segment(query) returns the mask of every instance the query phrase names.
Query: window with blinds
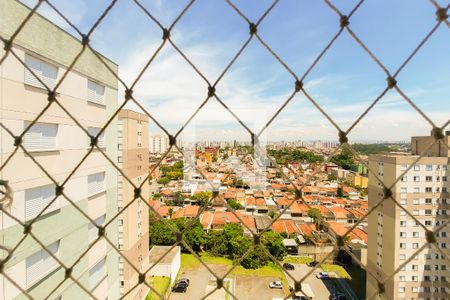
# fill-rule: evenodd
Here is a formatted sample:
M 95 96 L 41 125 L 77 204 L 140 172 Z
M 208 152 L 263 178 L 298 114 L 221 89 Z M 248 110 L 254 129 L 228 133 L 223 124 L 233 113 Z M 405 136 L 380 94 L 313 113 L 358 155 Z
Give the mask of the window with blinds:
M 55 185 L 53 184 L 38 187 L 25 190 L 25 220 L 30 220 L 35 217 L 52 201 L 55 196 Z M 58 204 L 56 199 L 46 210 L 45 213 L 50 212 L 58 208 Z
M 57 142 L 58 124 L 40 123 L 36 123 L 26 132 L 23 138 L 23 146 L 29 151 L 41 151 L 56 150 L 57 146 Z M 24 128 L 26 128 L 30 123 L 25 121 Z
M 95 287 L 106 275 L 106 257 L 102 259 L 95 265 L 89 270 L 89 286 L 91 289 Z
M 91 243 L 97 238 L 98 232 L 97 228 L 94 224 L 90 223 L 88 225 L 88 242 Z M 102 215 L 94 220 L 95 222 L 98 226 L 102 226 L 104 225 L 106 216 L 104 215 Z
M 42 60 L 27 54 L 25 54 L 25 65 L 34 72 L 32 74 L 26 67 L 24 74 L 24 80 L 25 84 L 26 84 L 45 89 L 45 86 L 35 77 L 37 76 L 48 88 L 53 89 L 57 82 L 58 71 L 58 67 L 55 66 Z
M 26 258 L 26 281 L 27 287 L 31 286 L 55 269 L 58 265 L 57 261 L 46 251 L 43 249 Z M 58 256 L 59 245 L 59 241 L 57 241 L 46 247 L 53 255 Z
M 88 176 L 88 196 L 91 196 L 99 193 L 104 191 L 105 189 L 105 172 L 99 172 L 101 173 L 97 173 L 89 175 Z
M 101 130 L 101 128 L 99 127 L 88 127 L 87 129 L 88 133 L 92 136 L 97 136 L 97 135 Z M 105 141 L 104 132 L 102 132 L 98 139 L 98 143 L 97 143 L 100 148 L 105 148 Z M 90 147 L 90 138 L 88 144 Z
M 87 100 L 90 102 L 97 103 L 95 104 L 105 105 L 105 86 L 102 85 L 90 80 L 88 80 L 88 91 Z

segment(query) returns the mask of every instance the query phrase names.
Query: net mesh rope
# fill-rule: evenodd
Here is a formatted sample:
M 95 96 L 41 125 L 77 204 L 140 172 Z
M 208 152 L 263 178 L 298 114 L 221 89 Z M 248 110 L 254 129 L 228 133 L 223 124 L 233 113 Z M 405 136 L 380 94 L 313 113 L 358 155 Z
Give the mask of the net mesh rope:
M 304 73 L 298 74 L 266 43 L 258 31 L 259 27 L 278 4 L 279 0 L 274 1 L 256 21 L 252 21 L 231 0 L 224 0 L 232 10 L 246 22 L 248 27 L 248 37 L 216 79 L 207 78 L 174 41 L 171 37 L 172 30 L 197 0 L 192 0 L 185 6 L 170 25 L 166 28 L 139 0 L 132 0 L 161 31 L 162 40 L 159 46 L 139 72 L 135 80 L 127 84 L 90 45 L 90 37 L 117 3 L 117 0 L 112 0 L 87 33 L 81 31 L 49 0 L 39 0 L 10 37 L 0 36 L 5 51 L 0 60 L 0 66 L 9 54 L 16 58 L 46 88 L 48 95 L 48 103 L 20 135 L 16 136 L 4 123 L 0 122 L 1 128 L 10 135 L 14 143 L 14 150 L 1 166 L 0 171 L 9 165 L 19 149 L 26 153 L 33 162 L 55 184 L 55 196 L 38 215 L 25 223 L 8 211 L 7 204 L 13 198 L 6 177 L 0 182 L 4 187 L 1 211 L 23 227 L 23 235 L 15 246 L 6 250 L 7 254 L 0 262 L 0 273 L 26 297 L 33 299 L 30 294 L 7 274 L 5 266 L 28 236 L 43 248 L 65 271 L 64 279 L 51 290 L 46 298 L 56 297 L 55 293 L 65 281 L 71 280 L 92 298 L 96 298 L 88 287 L 84 286 L 73 274 L 74 268 L 96 243 L 104 239 L 119 256 L 139 274 L 138 282 L 120 297 L 124 298 L 143 283 L 161 299 L 165 299 L 146 279 L 146 274 L 177 245 L 182 245 L 216 278 L 217 286 L 201 299 L 207 298 L 218 289 L 224 289 L 232 298 L 237 299 L 231 290 L 224 284 L 224 280 L 256 246 L 261 246 L 261 234 L 269 230 L 274 223 L 297 201 L 311 207 L 303 198 L 302 190 L 338 150 L 345 148 L 351 151 L 357 161 L 363 164 L 383 188 L 384 197 L 362 217 L 343 235 L 338 237 L 331 252 L 306 274 L 297 279 L 290 271 L 285 270 L 286 275 L 294 281 L 294 289 L 287 298 L 297 292 L 306 296 L 302 289 L 302 282 L 339 250 L 346 252 L 367 271 L 367 276 L 377 277 L 368 270 L 350 250 L 345 241 L 349 234 L 379 206 L 386 201 L 392 201 L 426 232 L 423 245 L 391 274 L 378 283 L 378 292 L 366 295 L 367 299 L 383 298 L 384 284 L 410 262 L 426 247 L 434 247 L 449 264 L 450 258 L 436 241 L 436 234 L 448 225 L 448 220 L 431 231 L 412 213 L 396 199 L 392 189 L 413 166 L 412 163 L 389 187 L 350 145 L 347 136 L 390 90 L 395 90 L 429 125 L 433 133 L 434 141 L 418 156 L 416 163 L 437 143 L 448 148 L 444 141 L 444 129 L 450 122 L 440 125 L 427 116 L 401 88 L 396 79 L 406 66 L 429 40 L 439 27 L 444 26 L 450 30 L 448 15 L 450 4 L 442 8 L 435 0 L 426 1 L 436 9 L 436 23 L 404 60 L 396 70 L 389 70 L 356 33 L 351 28 L 352 17 L 366 1 L 361 0 L 347 13 L 342 12 L 329 0 L 323 0 L 328 8 L 336 14 L 336 33 L 316 57 Z M 183 154 L 183 150 L 178 146 L 177 141 L 184 130 L 209 101 L 216 101 L 233 116 L 248 133 L 254 147 L 261 147 L 258 139 L 271 125 L 283 110 L 289 109 L 288 103 L 298 94 L 303 94 L 336 130 L 340 144 L 308 178 L 302 185 L 296 184 L 276 161 L 269 157 L 284 179 L 290 182 L 294 189 L 295 197 L 288 206 L 275 216 L 265 230 L 258 232 L 248 227 L 239 214 L 224 200 L 227 208 L 253 236 L 253 246 L 221 276 L 217 275 L 185 241 L 183 235 L 213 200 L 222 197 L 215 189 L 210 198 L 200 209 L 196 218 L 188 222 L 185 229 L 181 231 L 175 228 L 153 208 L 141 194 L 143 185 L 147 183 L 150 175 L 137 186 L 104 151 L 98 144 L 100 137 L 115 119 L 122 108 L 131 103 L 138 106 L 169 138 L 170 146 L 153 167 L 149 174 L 157 168 L 173 148 Z M 367 55 L 386 75 L 386 86 L 349 128 L 345 129 L 341 128 L 307 91 L 308 76 L 345 30 Z M 227 105 L 227 100 L 220 97 L 220 90 L 215 90 L 218 84 L 243 53 L 252 40 L 259 42 L 279 63 L 292 76 L 292 92 L 280 107 L 271 116 L 268 121 L 259 132 L 252 131 Z M 205 96 L 202 102 L 179 130 L 172 134 L 141 103 L 132 93 L 136 85 L 164 47 L 172 47 L 186 61 L 205 83 Z M 78 33 L 82 47 L 53 89 L 49 88 L 25 63 L 13 48 L 17 36 L 43 3 L 48 4 L 55 13 L 64 19 L 70 27 Z M 57 91 L 85 51 L 90 51 L 111 73 L 118 81 L 125 91 L 122 104 L 110 117 L 96 136 L 92 136 L 88 131 L 59 100 Z M 23 145 L 24 136 L 52 106 L 57 106 L 65 112 L 90 140 L 89 150 L 70 173 L 65 180 L 59 182 L 52 177 L 43 164 L 33 157 Z M 134 189 L 134 198 L 123 207 L 102 226 L 96 224 L 94 220 L 68 196 L 64 189 L 65 185 L 94 150 L 99 152 Z M 106 229 L 132 204 L 139 199 L 168 226 L 178 240 L 170 249 L 146 270 L 141 272 L 106 235 Z M 33 225 L 42 214 L 59 198 L 63 197 L 98 230 L 98 234 L 76 261 L 68 266 L 46 247 L 33 231 Z M 281 267 L 280 262 L 266 249 L 262 247 L 273 262 Z M 213 183 L 208 180 L 202 170 L 197 169 L 201 176 L 213 187 Z M 239 155 L 243 161 L 250 153 Z M 296 173 L 287 166 L 290 172 Z

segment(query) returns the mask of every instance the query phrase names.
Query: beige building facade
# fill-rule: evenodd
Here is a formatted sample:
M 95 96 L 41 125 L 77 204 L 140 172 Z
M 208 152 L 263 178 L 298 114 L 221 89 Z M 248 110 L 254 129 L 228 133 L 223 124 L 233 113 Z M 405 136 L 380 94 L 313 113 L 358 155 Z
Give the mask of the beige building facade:
M 149 267 L 149 234 L 148 229 L 149 215 L 148 206 L 139 198 L 130 204 L 134 198 L 134 187 L 121 175 L 118 176 L 118 198 L 119 208 L 125 207 L 129 205 L 126 209 L 119 217 L 119 248 L 124 256 L 141 272 L 145 272 Z M 147 178 L 149 170 L 148 127 L 149 123 L 149 119 L 147 115 L 126 109 L 119 112 L 118 129 L 118 164 L 126 177 L 132 181 L 134 185 L 138 186 Z M 125 294 L 138 283 L 138 274 L 134 268 L 121 258 L 119 267 L 120 277 L 121 295 Z M 137 287 L 126 296 L 127 299 L 142 299 L 146 297 L 148 290 L 147 285 L 141 285 Z M 149 195 L 149 185 L 146 181 L 142 187 L 141 194 L 144 199 L 148 199 Z
M 0 67 L 0 123 L 18 137 L 40 115 L 38 119 L 23 136 L 22 143 L 28 154 L 19 147 L 7 164 L 8 157 L 15 151 L 14 140 L 4 129 L 0 129 L 1 157 L 1 179 L 7 181 L 12 191 L 12 204 L 0 212 L 0 243 L 4 248 L 0 253 L 0 259 L 5 259 L 8 253 L 5 249 L 15 249 L 5 263 L 3 271 L 11 280 L 0 274 L 0 299 L 23 299 L 28 297 L 10 282 L 12 281 L 35 299 L 90 299 L 89 295 L 70 279 L 63 282 L 65 269 L 29 235 L 23 241 L 24 229 L 20 223 L 32 224 L 32 233 L 43 245 L 67 267 L 74 265 L 72 274 L 82 286 L 98 299 L 117 299 L 119 292 L 118 255 L 105 239 L 97 240 L 98 230 L 80 211 L 84 213 L 99 226 L 105 225 L 117 211 L 117 172 L 97 149 L 92 151 L 85 161 L 72 173 L 78 164 L 90 149 L 90 135 L 96 135 L 117 108 L 117 80 L 92 52 L 86 51 L 57 90 L 57 100 L 82 126 L 87 132 L 83 131 L 59 105 L 53 103 L 45 110 L 49 103 L 47 90 L 37 77 L 52 89 L 63 76 L 76 54 L 82 47 L 79 41 L 40 15 L 34 14 L 14 40 L 13 51 L 35 75 L 10 53 Z M 16 0 L 1 0 L 0 5 L 0 35 L 8 39 L 31 10 Z M 111 124 L 100 137 L 97 145 L 110 157 L 117 157 L 117 142 L 116 119 Z M 105 231 L 112 244 L 118 244 L 117 220 L 109 224 Z M 56 196 L 56 186 L 64 183 L 64 196 Z M 105 57 L 108 66 L 117 72 L 117 65 Z M 33 160 L 37 161 L 50 176 L 46 174 Z M 5 54 L 3 47 L 0 51 L 0 58 Z
M 392 190 L 393 197 L 411 213 L 411 216 L 403 210 L 390 199 L 384 201 L 377 207 L 379 203 L 383 198 L 383 188 L 373 174 L 369 174 L 369 209 L 376 207 L 369 216 L 369 240 L 367 269 L 376 277 L 367 275 L 367 295 L 369 296 L 379 290 L 378 282 L 388 281 L 384 284 L 385 292 L 378 299 L 394 299 L 398 300 L 423 299 L 441 300 L 447 299 L 450 292 L 450 264 L 440 252 L 433 245 L 427 244 L 427 232 L 435 230 L 449 220 L 450 211 L 449 182 L 449 157 L 443 146 L 432 147 L 430 151 L 416 162 L 420 153 L 419 149 L 424 150 L 434 141 L 432 137 L 412 137 L 412 154 L 397 154 L 375 155 L 370 157 L 369 162 L 370 169 L 375 171 L 384 184 L 389 187 L 410 167 L 409 171 L 397 182 Z M 450 229 L 448 225 L 436 234 L 436 244 L 448 257 L 450 244 Z M 444 140 L 447 144 L 449 140 L 447 135 Z M 425 226 L 425 230 L 414 218 Z M 416 253 L 425 244 L 424 249 Z M 390 276 L 399 269 L 397 273 L 391 277 Z M 406 263 L 411 256 L 412 260 Z

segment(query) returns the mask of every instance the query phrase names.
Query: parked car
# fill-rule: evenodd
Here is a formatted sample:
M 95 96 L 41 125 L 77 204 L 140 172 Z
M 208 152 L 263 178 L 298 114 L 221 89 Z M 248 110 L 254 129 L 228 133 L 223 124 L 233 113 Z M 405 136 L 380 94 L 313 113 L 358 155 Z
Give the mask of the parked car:
M 172 288 L 172 292 L 183 293 L 185 293 L 187 289 L 187 286 L 189 286 L 185 283 L 178 283 L 180 282 L 176 283 L 174 287 Z
M 332 293 L 329 297 L 329 300 L 345 300 L 347 299 L 345 295 L 341 293 L 337 292 L 334 292 L 336 293 Z
M 293 264 L 287 263 L 283 263 L 283 265 L 282 265 L 284 269 L 289 270 L 294 270 L 295 268 Z
M 269 288 L 276 289 L 282 289 L 283 287 L 282 283 L 280 282 L 282 281 L 273 281 L 269 283 Z
M 307 298 L 303 296 L 294 295 L 292 299 L 293 300 L 307 300 Z
M 320 272 L 316 274 L 316 277 L 319 279 L 327 279 L 329 278 L 329 274 L 326 272 Z
M 177 283 L 183 283 L 187 285 L 188 287 L 190 282 L 188 278 L 182 278 L 180 279 L 179 279 Z
M 306 264 L 310 267 L 313 267 L 317 265 L 318 264 L 320 263 L 317 261 L 313 261 Z

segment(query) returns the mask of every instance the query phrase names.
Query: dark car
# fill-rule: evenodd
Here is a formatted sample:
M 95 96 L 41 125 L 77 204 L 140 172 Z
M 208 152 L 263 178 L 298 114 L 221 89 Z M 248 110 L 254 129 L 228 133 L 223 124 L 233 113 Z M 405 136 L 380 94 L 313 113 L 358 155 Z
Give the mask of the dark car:
M 306 300 L 308 299 L 303 296 L 294 295 L 292 299 L 293 300 Z
M 311 261 L 313 262 L 309 262 L 307 265 L 310 267 L 314 267 L 318 264 L 320 263 L 317 261 Z
M 183 283 L 187 285 L 188 287 L 190 282 L 188 278 L 182 278 L 180 279 L 179 279 L 177 283 Z
M 172 289 L 172 292 L 183 293 L 185 293 L 187 289 L 187 286 L 189 286 L 185 283 L 180 283 L 180 282 L 176 284 L 175 285 Z
M 283 268 L 287 270 L 294 270 L 295 268 L 293 264 L 287 263 L 283 263 Z
M 337 293 L 333 293 L 329 296 L 329 300 L 345 300 L 347 299 L 345 295 L 341 293 L 335 292 Z

